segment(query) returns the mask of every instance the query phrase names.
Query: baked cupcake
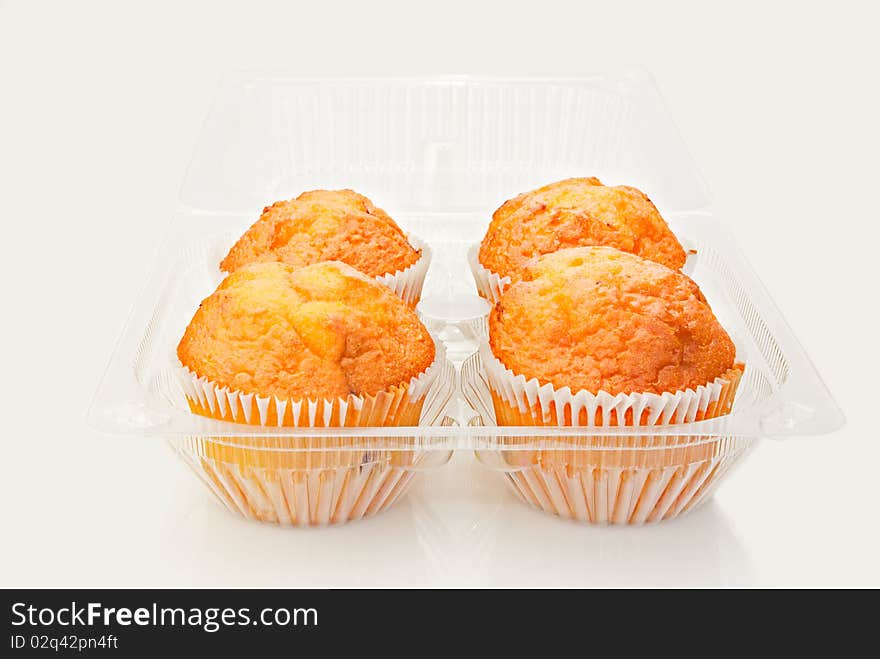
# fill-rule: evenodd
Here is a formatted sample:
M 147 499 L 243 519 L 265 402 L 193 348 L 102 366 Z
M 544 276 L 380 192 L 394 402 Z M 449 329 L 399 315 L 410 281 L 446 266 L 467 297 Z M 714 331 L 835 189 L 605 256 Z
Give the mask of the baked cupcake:
M 222 270 L 229 274 L 250 263 L 277 261 L 299 267 L 324 261 L 340 261 L 381 282 L 414 306 L 418 301 L 430 259 L 428 248 L 412 235 L 408 237 L 382 209 L 375 207 L 368 198 L 351 190 L 315 190 L 303 193 L 293 200 L 277 202 L 265 208 L 259 220 L 241 236 L 220 264 Z
M 687 276 L 658 263 L 608 247 L 583 247 L 560 250 L 529 263 L 493 308 L 489 318 L 489 342 L 480 347 L 498 425 L 605 427 L 685 424 L 729 414 L 742 372 L 733 342 L 714 315 L 697 285 Z M 713 486 L 719 460 L 727 457 L 718 441 L 694 442 L 694 436 L 617 435 L 561 438 L 571 449 L 509 454 L 516 467 L 509 475 L 518 494 L 533 505 L 557 514 L 592 521 L 639 523 L 675 515 L 698 503 Z
M 412 309 L 388 289 L 342 262 L 324 262 L 299 268 L 282 262 L 246 264 L 225 278 L 216 291 L 201 303 L 178 346 L 181 382 L 191 412 L 218 420 L 270 427 L 417 426 L 427 393 L 441 371 L 442 354 Z M 227 505 L 259 520 L 303 525 L 339 522 L 379 511 L 399 496 L 411 476 L 412 451 L 351 450 L 345 437 L 290 436 L 198 440 L 196 467 Z
M 480 293 L 492 302 L 496 301 L 507 284 L 516 280 L 518 272 L 533 258 L 569 247 L 605 245 L 655 261 L 673 269 L 680 269 L 686 262 L 685 251 L 649 198 L 638 189 L 626 186 L 605 186 L 597 178 L 568 178 L 520 195 L 507 201 L 494 213 L 487 232 L 479 248 L 473 248 L 469 256 L 472 270 Z

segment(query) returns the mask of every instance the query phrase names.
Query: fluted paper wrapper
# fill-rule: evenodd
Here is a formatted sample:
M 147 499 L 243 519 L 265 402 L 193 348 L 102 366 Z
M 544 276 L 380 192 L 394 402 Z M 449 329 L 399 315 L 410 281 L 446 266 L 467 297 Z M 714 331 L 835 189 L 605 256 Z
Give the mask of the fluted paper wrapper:
M 493 304 L 499 301 L 504 291 L 511 284 L 512 280 L 510 276 L 501 276 L 482 265 L 479 260 L 479 254 L 480 244 L 474 244 L 469 248 L 467 256 L 469 265 L 479 294 Z M 686 261 L 681 270 L 684 274 L 691 275 L 696 265 L 697 252 L 693 249 L 688 249 Z
M 468 251 L 468 262 L 478 291 L 480 295 L 493 304 L 498 302 L 504 290 L 511 282 L 511 278 L 508 276 L 503 277 L 483 266 L 479 260 L 479 254 L 480 244 L 473 244 Z
M 405 493 L 423 456 L 418 451 L 350 449 L 350 440 L 344 437 L 235 437 L 228 442 L 221 437 L 192 437 L 172 444 L 176 450 L 227 508 L 248 518 L 266 522 L 302 526 L 316 526 L 341 523 L 369 516 L 387 508 Z M 407 382 L 370 396 L 351 395 L 333 399 L 295 400 L 258 396 L 222 387 L 180 365 L 176 373 L 190 408 L 196 414 L 224 421 L 267 427 L 349 427 L 418 425 L 426 394 L 440 375 L 445 356 L 442 344 L 437 343 L 434 362 L 427 370 Z
M 535 451 L 513 450 L 500 453 L 507 482 L 521 499 L 545 512 L 593 523 L 637 524 L 670 518 L 693 508 L 707 498 L 727 470 L 740 458 L 751 443 L 737 437 L 713 437 L 703 440 L 692 435 L 647 435 L 641 434 L 585 437 L 558 437 L 559 442 L 572 448 Z M 613 427 L 626 426 L 657 426 L 689 423 L 729 414 L 744 369 L 738 364 L 721 377 L 696 388 L 665 394 L 637 393 L 612 395 L 606 392 L 571 391 L 516 374 L 499 362 L 485 342 L 479 350 L 499 426 Z M 577 448 L 577 444 L 589 441 L 589 447 Z
M 419 301 L 425 278 L 430 265 L 431 257 L 431 251 L 428 245 L 410 233 L 407 238 L 411 246 L 420 252 L 420 258 L 404 270 L 379 276 L 374 279 L 390 289 L 407 303 L 411 307 L 415 307 Z

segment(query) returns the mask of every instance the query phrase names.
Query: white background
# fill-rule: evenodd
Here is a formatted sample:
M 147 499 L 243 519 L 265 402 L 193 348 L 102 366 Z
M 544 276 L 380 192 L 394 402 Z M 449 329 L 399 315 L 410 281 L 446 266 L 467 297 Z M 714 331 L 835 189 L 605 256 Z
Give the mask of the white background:
M 328 3 L 114 2 L 0 2 L 0 180 L 3 427 L 0 450 L 0 585 L 869 585 L 880 586 L 880 440 L 876 418 L 878 221 L 880 169 L 877 14 L 868 2 L 801 3 L 609 2 L 362 2 L 345 8 Z M 679 520 L 643 529 L 591 528 L 550 518 L 523 507 L 464 454 L 393 509 L 368 522 L 328 530 L 298 531 L 242 522 L 216 505 L 160 441 L 98 435 L 84 424 L 85 410 L 177 202 L 177 189 L 222 71 L 270 69 L 312 73 L 578 75 L 604 61 L 637 63 L 652 71 L 684 138 L 713 191 L 715 204 L 805 346 L 849 419 L 844 429 L 830 436 L 763 442 L 706 507 Z

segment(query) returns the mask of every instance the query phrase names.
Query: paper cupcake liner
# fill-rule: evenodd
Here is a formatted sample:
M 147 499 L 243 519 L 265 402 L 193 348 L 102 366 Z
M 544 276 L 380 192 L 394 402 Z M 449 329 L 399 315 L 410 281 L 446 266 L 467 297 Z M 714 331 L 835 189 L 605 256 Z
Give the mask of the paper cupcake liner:
M 474 244 L 468 250 L 467 256 L 469 265 L 479 294 L 493 304 L 499 301 L 501 295 L 505 289 L 511 282 L 511 278 L 508 276 L 502 277 L 496 273 L 484 267 L 479 260 L 479 254 L 480 244 Z
M 642 467 L 599 466 L 591 465 L 577 466 L 544 452 L 533 456 L 534 464 L 504 474 L 508 485 L 520 500 L 542 511 L 562 517 L 587 523 L 640 525 L 672 518 L 696 508 L 707 500 L 732 467 L 742 459 L 753 442 L 754 438 L 722 438 L 706 446 L 706 453 L 715 453 L 714 457 L 695 461 L 691 458 L 664 466 Z M 588 462 L 585 454 L 581 461 Z
M 405 492 L 414 474 L 412 469 L 422 459 L 424 452 L 414 451 L 349 449 L 346 437 L 282 437 L 225 438 L 221 437 L 190 438 L 174 447 L 228 509 L 258 521 L 305 526 L 339 523 L 371 515 L 387 508 Z M 429 368 L 408 382 L 369 396 L 350 396 L 333 399 L 298 400 L 256 396 L 222 387 L 180 365 L 176 372 L 191 412 L 223 421 L 273 427 L 346 427 L 418 425 L 426 395 L 442 372 L 445 355 L 442 344 L 437 342 L 434 361 Z
M 425 278 L 431 261 L 431 251 L 428 245 L 412 234 L 408 234 L 407 240 L 413 248 L 421 252 L 420 258 L 413 264 L 403 270 L 375 277 L 377 281 L 383 284 L 404 300 L 410 306 L 414 308 L 419 301 Z
M 245 460 L 237 460 L 224 453 L 221 445 L 206 439 L 188 439 L 172 445 L 177 453 L 193 470 L 227 509 L 246 518 L 262 522 L 306 527 L 339 524 L 371 516 L 388 508 L 405 494 L 412 482 L 424 452 L 391 451 L 341 451 L 318 458 L 326 464 L 322 467 L 267 466 L 258 456 L 259 449 L 245 449 L 249 454 Z M 283 462 L 286 453 L 263 452 Z M 302 457 L 314 457 L 314 454 L 302 453 Z
M 468 249 L 467 258 L 479 294 L 493 304 L 499 301 L 502 294 L 510 284 L 512 280 L 510 276 L 503 277 L 483 266 L 479 260 L 479 254 L 480 244 L 474 244 Z M 685 263 L 680 270 L 689 277 L 696 266 L 697 254 L 696 249 L 685 247 L 687 256 Z
M 494 355 L 487 342 L 482 342 L 479 350 L 496 410 L 497 425 L 588 426 L 644 426 L 689 423 L 726 414 L 730 411 L 734 395 L 743 371 L 742 365 L 737 365 L 722 376 L 707 384 L 673 393 L 637 393 L 613 395 L 603 391 L 595 393 L 582 390 L 573 393 L 569 387 L 556 388 L 550 383 L 541 385 L 536 378 L 528 379 L 505 367 Z
M 546 512 L 587 522 L 636 524 L 666 519 L 693 508 L 713 489 L 720 477 L 742 456 L 745 439 L 720 437 L 706 441 L 695 441 L 693 436 L 640 435 L 589 437 L 590 446 L 582 449 L 502 452 L 508 484 L 522 500 Z M 596 393 L 559 388 L 517 375 L 497 359 L 486 342 L 479 349 L 499 426 L 611 427 L 628 426 L 659 426 L 694 422 L 729 414 L 744 369 L 739 364 L 708 384 L 674 393 L 637 393 L 613 395 L 602 391 Z M 560 444 L 577 445 L 582 439 L 559 437 Z
M 435 359 L 427 369 L 407 382 L 392 387 L 373 395 L 352 395 L 330 399 L 290 399 L 246 393 L 221 386 L 205 377 L 201 377 L 182 364 L 178 364 L 175 373 L 192 412 L 219 420 L 258 426 L 297 427 L 417 426 L 425 395 L 442 372 L 445 350 L 442 342 L 435 341 Z

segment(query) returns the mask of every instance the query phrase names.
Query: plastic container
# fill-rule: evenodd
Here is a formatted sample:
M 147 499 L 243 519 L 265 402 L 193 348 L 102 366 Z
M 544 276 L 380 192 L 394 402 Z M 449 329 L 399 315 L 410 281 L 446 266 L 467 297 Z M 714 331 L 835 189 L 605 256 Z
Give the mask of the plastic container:
M 628 68 L 583 79 L 515 80 L 460 78 L 359 80 L 290 78 L 277 75 L 243 74 L 225 77 L 181 189 L 180 202 L 154 271 L 136 303 L 90 410 L 90 422 L 101 430 L 166 438 L 230 510 L 258 520 L 307 526 L 341 522 L 385 509 L 402 495 L 414 473 L 446 463 L 453 450 L 474 451 L 481 462 L 506 479 L 520 499 L 543 510 L 582 521 L 638 524 L 672 517 L 701 504 L 760 438 L 826 433 L 842 425 L 843 417 L 799 344 L 711 208 L 708 194 L 648 75 Z M 731 415 L 668 427 L 497 427 L 479 357 L 473 354 L 484 335 L 488 305 L 477 296 L 467 251 L 481 239 L 493 210 L 509 197 L 554 180 L 591 174 L 610 184 L 631 184 L 647 192 L 682 241 L 699 252 L 689 266 L 747 366 Z M 211 292 L 221 276 L 216 266 L 233 240 L 255 220 L 265 204 L 311 189 L 349 187 L 365 194 L 432 249 L 432 261 L 417 310 L 436 338 L 445 341 L 450 362 L 429 395 L 418 427 L 270 428 L 212 420 L 191 414 L 172 376 L 176 344 L 200 300 Z M 250 461 L 227 457 L 245 452 Z

